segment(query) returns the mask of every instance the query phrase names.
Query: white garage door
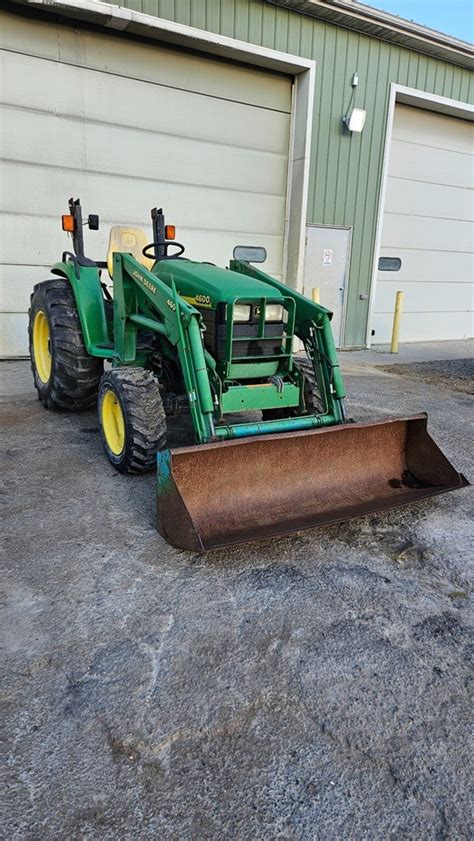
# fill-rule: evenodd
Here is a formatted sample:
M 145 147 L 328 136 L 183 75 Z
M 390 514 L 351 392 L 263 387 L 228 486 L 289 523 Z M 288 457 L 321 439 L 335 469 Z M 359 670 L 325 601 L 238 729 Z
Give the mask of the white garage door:
M 470 122 L 404 105 L 396 105 L 390 157 L 381 251 L 381 258 L 401 258 L 400 271 L 378 271 L 373 324 L 375 342 L 389 342 L 396 291 L 406 292 L 400 337 L 402 341 L 424 341 L 468 338 L 473 335 L 474 167 L 474 126 Z
M 136 41 L 25 20 L 1 14 L 1 154 L 2 158 L 0 356 L 26 354 L 26 314 L 32 284 L 48 277 L 48 267 L 71 245 L 60 228 L 60 214 L 67 212 L 67 199 L 79 195 L 86 213 L 100 213 L 101 231 L 86 233 L 86 254 L 104 260 L 110 225 L 127 224 L 146 228 L 151 234 L 149 208 L 163 205 L 168 221 L 177 226 L 177 238 L 187 246 L 187 256 L 227 265 L 234 244 L 262 244 L 268 249 L 267 271 L 281 277 L 287 176 L 292 80 L 283 76 Z

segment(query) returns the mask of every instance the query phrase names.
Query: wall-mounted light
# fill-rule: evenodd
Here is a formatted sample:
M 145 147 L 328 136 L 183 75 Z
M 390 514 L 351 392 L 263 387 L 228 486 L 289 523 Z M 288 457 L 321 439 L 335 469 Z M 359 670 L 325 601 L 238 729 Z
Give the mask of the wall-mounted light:
M 366 117 L 366 110 L 358 108 L 352 108 L 343 118 L 343 122 L 346 126 L 349 131 L 358 133 L 362 132 L 365 123 Z

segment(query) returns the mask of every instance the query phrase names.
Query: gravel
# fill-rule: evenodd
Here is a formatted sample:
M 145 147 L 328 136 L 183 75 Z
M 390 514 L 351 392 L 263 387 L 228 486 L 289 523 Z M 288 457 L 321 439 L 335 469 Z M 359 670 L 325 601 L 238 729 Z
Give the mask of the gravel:
M 409 364 L 393 364 L 386 366 L 380 366 L 382 370 L 396 374 L 422 380 L 427 383 L 444 386 L 454 390 L 474 394 L 474 360 L 471 356 L 467 358 L 421 362 L 413 362 Z
M 472 492 L 469 488 L 398 510 L 293 536 L 199 556 L 170 548 L 154 530 L 154 477 L 120 477 L 102 455 L 95 414 L 47 413 L 35 399 L 26 362 L 2 364 L 4 547 L 3 679 L 7 746 L 3 832 L 7 839 L 39 839 L 173 839 L 374 839 L 471 839 L 470 774 L 472 747 L 469 740 L 472 634 Z M 429 410 L 431 432 L 458 469 L 473 479 L 472 397 L 451 387 L 451 378 L 438 384 L 344 361 L 352 414 L 360 419 Z M 181 421 L 173 430 L 174 442 L 186 440 L 189 430 Z

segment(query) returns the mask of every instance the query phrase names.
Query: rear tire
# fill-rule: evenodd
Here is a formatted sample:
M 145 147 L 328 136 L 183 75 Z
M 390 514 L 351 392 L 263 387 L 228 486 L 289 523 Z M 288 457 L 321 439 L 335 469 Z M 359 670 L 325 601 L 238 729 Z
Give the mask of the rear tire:
M 311 360 L 306 357 L 295 359 L 294 363 L 304 377 L 304 394 L 306 410 L 304 414 L 318 414 L 324 411 L 316 378 Z M 293 408 L 288 410 L 282 409 L 271 409 L 262 411 L 262 419 L 265 421 L 282 419 L 286 417 L 293 417 L 298 416 L 299 412 L 298 408 Z
M 118 472 L 125 474 L 135 474 L 144 473 L 154 468 L 156 464 L 156 453 L 166 446 L 166 418 L 158 382 L 151 372 L 141 368 L 114 368 L 104 373 L 100 382 L 98 402 L 99 427 L 104 449 L 108 459 Z
M 35 386 L 39 399 L 47 409 L 79 411 L 86 409 L 94 404 L 103 367 L 103 361 L 89 355 L 85 347 L 79 316 L 73 292 L 67 279 L 58 277 L 36 285 L 31 296 L 29 314 L 29 343 L 31 363 Z
M 324 412 L 324 409 L 319 389 L 312 362 L 308 357 L 302 357 L 294 361 L 296 365 L 304 377 L 304 395 L 306 407 L 306 414 L 316 414 Z

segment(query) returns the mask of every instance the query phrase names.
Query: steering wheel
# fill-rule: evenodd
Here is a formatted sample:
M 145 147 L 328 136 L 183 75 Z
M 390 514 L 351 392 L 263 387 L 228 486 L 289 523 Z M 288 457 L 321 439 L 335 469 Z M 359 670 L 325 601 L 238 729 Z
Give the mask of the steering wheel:
M 177 258 L 185 252 L 185 246 L 178 242 L 174 241 L 167 241 L 163 243 L 153 242 L 146 245 L 142 250 L 142 254 L 149 259 L 158 260 L 168 260 Z M 166 254 L 160 258 L 156 258 L 156 253 L 148 253 L 150 249 L 154 249 L 159 246 L 164 248 L 165 246 Z M 167 250 L 171 246 L 177 247 L 179 250 L 174 254 L 168 255 Z

